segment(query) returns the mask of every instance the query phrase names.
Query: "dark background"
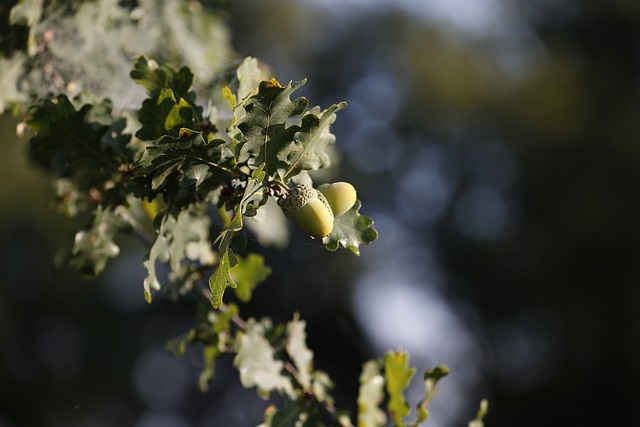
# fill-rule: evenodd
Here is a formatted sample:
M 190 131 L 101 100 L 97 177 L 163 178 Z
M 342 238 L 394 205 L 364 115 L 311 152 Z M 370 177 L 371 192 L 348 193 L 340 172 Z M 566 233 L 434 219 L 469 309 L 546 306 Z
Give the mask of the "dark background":
M 473 2 L 457 1 L 458 8 L 423 10 L 422 2 L 400 2 L 393 7 L 372 2 L 242 1 L 230 2 L 228 17 L 238 54 L 256 56 L 271 66 L 279 81 L 310 79 L 302 93 L 323 107 L 344 100 L 350 104 L 333 127 L 341 157 L 336 178 L 354 183 L 364 204 L 363 212 L 375 219 L 381 237 L 357 258 L 346 252 L 329 253 L 296 231 L 288 249 L 263 251 L 275 274 L 259 288 L 243 314 L 288 320 L 296 310 L 308 321 L 309 346 L 315 351 L 317 365 L 336 381 L 338 406 L 354 410 L 361 362 L 399 347 L 408 349 L 419 371 L 440 363 L 450 364 L 452 373 L 434 404 L 432 426 L 466 425 L 482 396 L 490 400 L 489 426 L 639 425 L 640 371 L 640 199 L 637 192 L 640 181 L 640 6 L 634 1 L 482 1 L 483 10 L 472 10 Z M 192 326 L 192 300 L 176 304 L 159 299 L 148 307 L 142 298 L 144 248 L 133 240 L 123 240 L 123 255 L 95 282 L 83 282 L 75 272 L 54 263 L 59 246 L 70 245 L 76 224 L 50 211 L 52 195 L 46 177 L 26 161 L 26 141 L 13 137 L 14 120 L 2 117 L 0 219 L 0 426 L 247 426 L 259 424 L 266 403 L 240 386 L 228 360 L 222 360 L 210 392 L 202 396 L 195 389 L 201 363 L 196 351 L 179 360 L 162 348 L 165 341 Z M 420 384 L 410 397 L 417 403 Z

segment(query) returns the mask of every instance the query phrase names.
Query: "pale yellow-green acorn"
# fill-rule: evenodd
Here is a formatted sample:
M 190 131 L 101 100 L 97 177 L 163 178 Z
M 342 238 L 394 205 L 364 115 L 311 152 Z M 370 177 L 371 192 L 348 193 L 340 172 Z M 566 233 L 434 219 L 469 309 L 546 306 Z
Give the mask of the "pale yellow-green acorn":
M 280 200 L 279 204 L 286 217 L 293 220 L 301 229 L 313 237 L 320 238 L 324 237 L 331 233 L 333 226 L 334 216 L 330 205 L 324 195 L 309 185 L 299 185 L 290 189 L 285 198 Z
M 317 190 L 323 194 L 327 200 L 332 210 L 334 217 L 337 217 L 349 211 L 354 205 L 357 199 L 356 189 L 350 184 L 346 182 L 336 182 L 334 183 L 324 184 L 319 186 Z

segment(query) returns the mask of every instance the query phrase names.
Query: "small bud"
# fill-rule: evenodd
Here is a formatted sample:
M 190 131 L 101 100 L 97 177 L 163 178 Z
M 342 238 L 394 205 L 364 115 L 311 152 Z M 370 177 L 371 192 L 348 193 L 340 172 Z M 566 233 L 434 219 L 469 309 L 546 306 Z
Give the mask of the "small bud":
M 324 195 L 330 206 L 335 217 L 337 217 L 349 211 L 354 205 L 357 199 L 357 194 L 355 188 L 350 184 L 346 182 L 337 182 L 333 183 L 320 185 L 317 190 Z
M 298 226 L 312 237 L 321 238 L 331 233 L 333 226 L 334 215 L 328 202 L 321 192 L 308 185 L 298 185 L 288 191 L 286 197 L 278 202 L 286 217 L 293 220 Z

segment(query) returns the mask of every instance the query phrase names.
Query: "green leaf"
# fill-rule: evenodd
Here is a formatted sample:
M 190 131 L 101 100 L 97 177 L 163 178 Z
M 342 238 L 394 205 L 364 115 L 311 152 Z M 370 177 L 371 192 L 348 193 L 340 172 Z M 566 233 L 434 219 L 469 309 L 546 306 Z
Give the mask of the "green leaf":
M 250 57 L 246 57 L 238 68 L 236 73 L 239 83 L 237 94 L 237 101 L 241 101 L 251 94 L 257 92 L 261 79 L 261 71 L 258 65 L 257 59 Z
M 175 194 L 182 188 L 193 186 L 192 191 L 194 191 L 206 182 L 208 190 L 234 178 L 237 174 L 231 168 L 232 159 L 226 156 L 228 153 L 224 146 L 224 141 L 215 139 L 209 142 L 205 140 L 202 133 L 182 128 L 180 137 L 174 137 L 166 135 L 160 138 L 152 145 L 147 147 L 134 169 L 136 179 L 144 183 L 153 191 L 160 191 L 168 187 L 166 197 L 170 200 L 176 200 Z
M 304 112 L 308 104 L 307 98 L 300 97 L 291 102 L 290 97 L 293 92 L 303 85 L 305 81 L 298 82 L 294 85 L 290 84 L 285 87 L 281 86 L 276 80 L 272 80 L 260 83 L 258 93 L 245 99 L 241 105 L 245 113 L 238 121 L 236 126 L 245 137 L 245 141 L 239 141 L 238 148 L 238 161 L 243 162 L 247 161 L 257 167 L 264 163 L 267 176 L 274 177 L 278 169 L 285 170 L 287 166 L 286 161 L 290 152 L 296 147 L 293 142 L 295 133 L 300 129 L 297 125 L 286 126 L 287 120 Z
M 259 284 L 263 282 L 271 274 L 271 268 L 265 265 L 264 257 L 257 254 L 250 253 L 245 259 L 237 255 L 237 265 L 231 268 L 230 272 L 232 279 L 236 284 L 235 293 L 239 300 L 243 302 L 250 302 L 253 289 Z
M 190 205 L 187 209 L 181 210 L 177 216 L 171 213 L 164 214 L 161 221 L 157 237 L 150 250 L 148 258 L 144 263 L 149 273 L 144 282 L 144 291 L 147 302 L 151 302 L 152 292 L 160 290 L 161 285 L 156 273 L 156 262 L 169 263 L 173 280 L 190 275 L 189 271 L 183 271 L 182 265 L 185 260 L 207 266 L 213 265 L 217 257 L 212 249 L 213 244 L 209 238 L 210 226 L 210 219 L 206 214 L 204 205 Z
M 134 68 L 130 73 L 130 77 L 138 84 L 144 87 L 151 99 L 157 98 L 163 89 L 168 89 L 178 98 L 184 98 L 190 101 L 194 100 L 195 94 L 190 91 L 194 75 L 187 67 L 182 67 L 177 73 L 174 68 L 167 64 L 160 66 L 154 61 L 149 59 L 144 56 L 139 56 L 134 64 Z
M 203 392 L 208 391 L 210 381 L 214 379 L 215 375 L 215 362 L 222 354 L 217 345 L 206 345 L 203 349 L 203 358 L 204 366 L 199 375 L 198 380 L 199 389 Z
M 488 399 L 482 399 L 480 403 L 480 407 L 475 418 L 468 423 L 468 427 L 484 427 L 484 418 L 488 412 Z
M 221 254 L 220 262 L 215 272 L 210 276 L 209 285 L 211 292 L 211 303 L 213 308 L 217 309 L 221 307 L 224 293 L 227 287 L 237 288 L 237 285 L 231 275 L 230 271 L 237 261 L 231 248 L 227 247 L 225 251 Z
M 376 240 L 378 236 L 377 230 L 373 226 L 373 220 L 366 216 L 360 214 L 361 203 L 358 199 L 353 207 L 348 212 L 336 218 L 335 217 L 333 231 L 323 239 L 323 243 L 328 250 L 335 251 L 340 247 L 344 247 L 356 255 L 360 255 L 359 245 L 367 245 Z
M 186 352 L 188 345 L 193 342 L 196 337 L 197 333 L 196 329 L 190 329 L 187 333 L 180 337 L 167 341 L 165 347 L 172 352 L 177 356 L 183 356 Z
M 109 138 L 105 137 L 108 131 L 117 129 L 104 124 L 104 117 L 100 122 L 90 121 L 91 105 L 85 105 L 78 111 L 66 96 L 61 95 L 51 100 L 45 100 L 35 111 L 28 123 L 37 134 L 30 139 L 30 151 L 32 158 L 45 167 L 51 168 L 63 177 L 75 177 L 77 182 L 82 182 L 85 189 L 92 187 L 102 189 L 105 182 L 111 179 L 114 173 L 117 173 L 122 162 L 131 162 L 131 154 L 123 152 L 122 147 L 114 147 Z M 111 109 L 103 104 L 102 108 Z M 126 154 L 126 158 L 118 157 Z
M 331 380 L 329 376 L 324 372 L 316 370 L 312 374 L 312 383 L 311 388 L 316 399 L 320 402 L 327 403 L 333 406 L 333 399 L 330 394 L 330 390 L 334 389 L 334 384 Z M 351 425 L 350 418 L 349 421 L 346 425 Z
M 300 129 L 294 136 L 296 147 L 289 155 L 287 159 L 289 163 L 287 170 L 283 177 L 284 180 L 294 176 L 302 170 L 316 170 L 330 166 L 330 157 L 326 150 L 328 146 L 335 143 L 335 137 L 329 130 L 330 125 L 334 123 L 336 119 L 336 112 L 346 107 L 346 102 L 333 105 L 318 115 L 310 111 L 302 117 L 302 123 Z
M 245 332 L 238 332 L 236 339 L 236 355 L 233 362 L 235 367 L 239 370 L 241 383 L 246 388 L 257 386 L 259 394 L 264 397 L 268 396 L 271 391 L 277 391 L 282 392 L 293 398 L 294 390 L 290 378 L 282 374 L 284 363 L 275 359 L 275 350 L 265 336 L 266 326 L 264 322 L 257 323 L 253 318 L 248 320 Z
M 140 110 L 138 118 L 142 126 L 136 133 L 136 137 L 143 140 L 155 140 L 165 135 L 178 136 L 179 129 L 183 127 L 192 128 L 199 126 L 198 113 L 194 110 L 194 106 L 183 98 L 175 96 L 172 89 L 168 88 L 162 88 L 158 96 L 144 101 Z
M 139 112 L 139 120 L 142 125 L 135 136 L 143 140 L 155 140 L 165 135 L 178 136 L 178 132 L 181 127 L 194 128 L 199 127 L 202 120 L 202 108 L 197 106 L 195 92 L 190 90 L 194 75 L 188 68 L 182 67 L 178 72 L 168 65 L 158 66 L 156 62 L 140 56 L 130 74 L 131 78 L 146 89 L 149 96 L 144 102 Z
M 289 400 L 285 400 L 283 409 L 279 410 L 274 405 L 270 405 L 265 411 L 263 422 L 256 427 L 321 427 L 324 425 L 317 422 L 317 409 L 309 406 L 300 400 L 293 401 Z
M 359 379 L 360 383 L 358 398 L 358 427 L 380 427 L 386 425 L 386 416 L 384 411 L 380 409 L 380 405 L 384 399 L 384 388 L 385 382 L 384 378 L 381 374 L 381 363 L 376 360 L 369 360 L 364 365 Z
M 219 252 L 224 253 L 230 246 L 234 235 L 243 229 L 243 219 L 239 207 L 234 213 L 229 222 L 226 226 L 221 232 L 214 243 L 219 242 Z
M 389 396 L 389 400 L 387 408 L 394 422 L 396 427 L 405 427 L 404 417 L 409 414 L 410 408 L 405 399 L 404 395 L 404 391 L 409 385 L 411 379 L 415 372 L 415 368 L 409 367 L 409 357 L 408 353 L 400 351 L 393 352 L 389 351 L 385 356 L 384 361 L 386 385 L 386 389 Z
M 202 265 L 212 265 L 215 260 L 215 255 L 212 248 L 212 243 L 209 238 L 210 226 L 210 219 L 206 214 L 204 205 L 190 205 L 188 208 L 180 212 L 175 220 L 170 229 L 171 238 L 169 242 L 169 252 L 170 264 L 172 271 L 177 271 L 185 258 L 198 262 Z
M 425 389 L 425 398 L 419 402 L 416 408 L 417 418 L 414 422 L 410 424 L 410 427 L 416 427 L 428 419 L 429 413 L 427 408 L 433 398 L 434 398 L 438 391 L 436 387 L 439 380 L 440 380 L 449 374 L 449 367 L 442 365 L 429 370 L 424 373 Z
M 305 388 L 311 387 L 311 376 L 313 369 L 313 352 L 306 346 L 306 322 L 300 319 L 297 312 L 294 319 L 287 323 L 287 333 L 286 350 L 298 371 L 296 378 L 301 385 Z
M 263 163 L 258 169 L 254 170 L 250 178 L 247 180 L 242 198 L 240 203 L 241 213 L 246 216 L 252 217 L 256 215 L 259 208 L 267 203 L 268 196 L 265 190 L 267 187 L 264 181 L 266 173 L 263 171 L 264 165 Z
M 156 272 L 156 261 L 168 262 L 170 258 L 170 251 L 169 247 L 172 237 L 172 232 L 175 222 L 175 218 L 170 215 L 165 215 L 162 219 L 158 234 L 151 248 L 147 259 L 142 263 L 149 273 L 143 282 L 144 296 L 147 303 L 151 303 L 152 299 L 152 292 L 161 290 L 161 285 Z
M 116 235 L 123 231 L 128 231 L 132 228 L 121 216 L 111 210 L 98 206 L 95 211 L 93 220 L 90 227 L 80 231 L 76 234 L 72 251 L 72 256 L 70 261 L 71 265 L 78 269 L 83 276 L 91 278 L 95 277 L 100 274 L 105 267 L 108 259 L 118 256 L 119 252 L 119 248 L 113 240 Z

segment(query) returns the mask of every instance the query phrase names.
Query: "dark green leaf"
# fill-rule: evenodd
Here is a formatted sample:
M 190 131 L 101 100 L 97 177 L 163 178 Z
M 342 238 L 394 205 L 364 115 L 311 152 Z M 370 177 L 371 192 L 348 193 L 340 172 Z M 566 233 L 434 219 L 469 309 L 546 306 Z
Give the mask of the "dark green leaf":
M 78 111 L 66 96 L 61 95 L 51 100 L 46 100 L 36 109 L 28 123 L 37 134 L 30 140 L 31 155 L 39 163 L 54 170 L 62 177 L 75 177 L 76 182 L 83 182 L 83 190 L 92 187 L 102 189 L 118 170 L 121 164 L 131 162 L 131 155 L 125 147 L 129 137 L 121 133 L 124 128 L 121 121 L 113 119 L 112 124 L 105 124 L 104 114 L 99 122 L 89 120 L 92 106 L 86 104 Z
M 165 135 L 178 136 L 179 129 L 182 127 L 193 128 L 199 125 L 198 112 L 194 110 L 194 106 L 182 98 L 175 96 L 173 91 L 169 88 L 162 88 L 159 93 L 158 97 L 146 99 L 143 103 L 138 118 L 142 126 L 136 133 L 137 137 L 143 140 L 155 140 Z
M 236 125 L 246 139 L 238 144 L 239 154 L 238 152 L 239 162 L 247 161 L 257 167 L 264 163 L 266 175 L 273 178 L 278 169 L 286 170 L 287 166 L 286 161 L 291 151 L 295 149 L 294 136 L 299 129 L 297 125 L 286 126 L 287 121 L 291 118 L 300 114 L 307 108 L 308 100 L 302 97 L 291 101 L 290 96 L 293 92 L 305 83 L 305 81 L 283 87 L 273 79 L 261 83 L 257 94 L 249 97 L 242 103 L 245 113 L 238 121 Z
M 229 154 L 224 145 L 224 141 L 215 139 L 209 142 L 204 139 L 202 133 L 182 128 L 180 137 L 176 138 L 169 136 L 160 137 L 153 145 L 147 147 L 134 169 L 136 180 L 142 182 L 152 191 L 164 191 L 167 200 L 177 201 L 176 193 L 182 188 L 187 188 L 192 193 L 206 182 L 208 190 L 233 179 L 237 174 L 231 169 L 233 160 L 226 156 Z

